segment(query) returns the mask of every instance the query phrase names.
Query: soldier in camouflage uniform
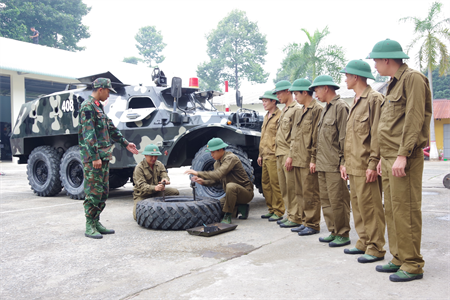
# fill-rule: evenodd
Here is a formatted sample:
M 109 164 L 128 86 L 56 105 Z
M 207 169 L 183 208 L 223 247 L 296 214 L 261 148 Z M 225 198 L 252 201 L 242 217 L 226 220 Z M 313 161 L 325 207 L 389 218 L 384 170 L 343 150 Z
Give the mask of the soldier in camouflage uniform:
M 136 221 L 136 209 L 137 203 L 145 199 L 155 197 L 159 197 L 163 196 L 163 191 L 166 196 L 179 195 L 179 191 L 175 188 L 165 187 L 170 184 L 170 182 L 165 166 L 156 158 L 162 154 L 157 146 L 152 144 L 146 146 L 144 152 L 142 153 L 145 157 L 135 168 L 133 175 L 134 186 L 133 197 L 134 201 L 133 216 Z
M 85 236 L 88 237 L 98 239 L 102 238 L 102 234 L 111 234 L 115 231 L 107 229 L 99 222 L 99 217 L 105 206 L 109 191 L 109 161 L 112 156 L 113 143 L 117 142 L 134 154 L 138 153 L 135 144 L 128 142 L 105 113 L 101 101 L 105 101 L 109 96 L 110 90 L 116 92 L 112 87 L 110 79 L 104 78 L 98 78 L 93 83 L 93 90 L 89 99 L 83 102 L 80 109 L 79 142 L 80 152 L 84 165 L 84 190 L 86 195 L 84 205 L 86 220 L 86 229 Z
M 188 170 L 184 173 L 194 175 L 192 178 L 193 181 L 202 185 L 210 186 L 220 182 L 226 194 L 220 201 L 224 215 L 223 219 L 221 223 L 231 224 L 231 217 L 236 208 L 238 214 L 241 214 L 240 219 L 247 219 L 249 212 L 249 207 L 248 203 L 252 200 L 254 195 L 253 190 L 253 186 L 239 158 L 234 153 L 224 150 L 229 145 L 225 143 L 219 138 L 212 138 L 207 145 L 207 150 L 211 152 L 211 156 L 216 160 L 213 171 L 202 171 Z

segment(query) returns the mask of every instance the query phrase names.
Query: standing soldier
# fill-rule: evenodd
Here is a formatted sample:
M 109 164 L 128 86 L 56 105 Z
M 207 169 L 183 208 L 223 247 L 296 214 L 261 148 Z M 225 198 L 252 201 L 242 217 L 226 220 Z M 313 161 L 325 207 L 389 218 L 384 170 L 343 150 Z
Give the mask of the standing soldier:
M 297 209 L 297 205 L 295 197 L 295 189 L 293 188 L 295 185 L 294 174 L 292 164 L 287 162 L 286 160 L 289 155 L 291 140 L 291 132 L 294 121 L 294 116 L 296 111 L 301 109 L 300 105 L 294 100 L 292 94 L 289 90 L 291 86 L 290 82 L 286 80 L 282 80 L 277 83 L 273 93 L 277 95 L 277 97 L 281 103 L 285 104 L 278 122 L 276 138 L 275 140 L 276 148 L 275 154 L 277 158 L 277 169 L 281 193 L 287 213 L 287 217 L 276 222 L 281 225 L 279 226 L 286 228 L 301 226 L 302 219 L 295 216 Z
M 313 92 L 309 90 L 311 83 L 308 79 L 297 79 L 291 86 L 290 91 L 293 91 L 297 102 L 303 106 L 303 109 L 296 112 L 292 132 L 292 138 L 288 160 L 292 161 L 292 166 L 294 167 L 295 189 L 297 208 L 296 218 L 302 218 L 303 224 L 296 228 L 292 228 L 291 231 L 296 232 L 301 236 L 316 234 L 320 232 L 320 215 L 321 211 L 319 191 L 318 175 L 315 170 L 317 139 L 317 125 L 322 111 L 322 107 L 312 96 Z
M 341 170 L 341 177 L 346 181 L 349 177 L 351 192 L 351 202 L 355 228 L 359 237 L 355 247 L 350 249 L 344 249 L 345 254 L 365 254 L 357 259 L 359 263 L 369 263 L 384 259 L 385 251 L 384 247 L 385 243 L 385 220 L 382 202 L 380 184 L 376 170 L 379 159 L 379 148 L 377 131 L 380 113 L 380 106 L 383 100 L 383 95 L 375 91 L 367 84 L 367 78 L 374 79 L 369 64 L 360 60 L 354 60 L 349 62 L 341 72 L 346 74 L 347 89 L 353 89 L 356 95 L 348 117 L 344 152 L 345 160 L 345 165 Z
M 277 163 L 275 155 L 275 140 L 277 129 L 277 124 L 281 114 L 280 110 L 277 106 L 278 98 L 272 94 L 272 91 L 267 91 L 258 99 L 262 100 L 264 108 L 267 112 L 262 127 L 259 149 L 258 165 L 262 167 L 262 187 L 264 195 L 269 212 L 266 214 L 261 216 L 261 218 L 267 218 L 271 221 L 276 221 L 281 220 L 284 214 L 285 210 L 280 190 L 277 169 Z
M 110 79 L 104 78 L 97 78 L 93 83 L 93 89 L 92 93 L 87 100 L 83 102 L 80 109 L 79 142 L 81 157 L 84 163 L 84 185 L 85 197 L 84 206 L 86 221 L 86 229 L 85 236 L 90 238 L 101 239 L 103 234 L 113 234 L 114 230 L 106 229 L 99 221 L 99 217 L 105 206 L 109 191 L 109 161 L 112 156 L 113 142 L 118 142 L 126 149 L 134 154 L 138 153 L 135 144 L 128 142 L 104 112 L 102 102 L 106 100 L 109 96 L 110 90 L 117 93 L 112 87 Z
M 321 75 L 316 78 L 310 88 L 314 90 L 317 98 L 326 104 L 322 111 L 318 126 L 317 148 L 316 161 L 316 170 L 318 171 L 320 198 L 324 216 L 330 235 L 324 238 L 319 238 L 319 241 L 329 243 L 329 247 L 338 247 L 350 244 L 349 234 L 350 228 L 350 197 L 346 181 L 341 178 L 340 171 L 345 162 L 344 157 L 344 145 L 348 112 L 349 108 L 346 102 L 341 99 L 334 91 L 340 87 L 333 80 L 331 76 L 325 75 Z
M 421 202 L 424 159 L 422 148 L 426 146 L 429 134 L 432 109 L 431 93 L 428 80 L 422 73 L 408 67 L 402 60 L 409 58 L 403 51 L 399 43 L 395 41 L 387 39 L 376 44 L 367 58 L 372 58 L 375 62 L 375 67 L 381 76 L 390 76 L 386 97 L 381 106 L 381 114 L 378 129 L 378 133 L 381 159 L 377 167 L 378 174 L 382 175 L 382 184 L 384 191 L 385 214 L 388 232 L 389 246 L 393 258 L 388 264 L 376 267 L 377 271 L 395 273 L 389 276 L 391 281 L 398 282 L 409 281 L 423 278 L 424 259 L 420 253 L 422 225 Z

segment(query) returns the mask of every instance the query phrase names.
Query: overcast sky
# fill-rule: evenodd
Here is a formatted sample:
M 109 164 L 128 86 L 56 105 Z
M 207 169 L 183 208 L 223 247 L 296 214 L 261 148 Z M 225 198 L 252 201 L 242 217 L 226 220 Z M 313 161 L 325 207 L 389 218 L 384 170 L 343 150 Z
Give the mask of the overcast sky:
M 273 80 L 284 56 L 282 50 L 288 43 L 304 43 L 307 39 L 301 28 L 305 28 L 311 33 L 317 29 L 321 30 L 328 25 L 330 34 L 324 41 L 323 45 L 336 44 L 344 48 L 347 61 L 365 58 L 377 42 L 389 38 L 397 41 L 405 48 L 413 38 L 413 23 L 399 23 L 400 18 L 410 16 L 425 18 L 433 1 L 427 0 L 356 0 L 318 0 L 308 1 L 230 0 L 225 1 L 213 0 L 168 0 L 164 1 L 142 0 L 82 0 L 93 9 L 83 20 L 83 24 L 89 26 L 91 38 L 80 41 L 79 46 L 86 46 L 86 52 L 111 61 L 122 61 L 124 57 L 139 56 L 134 37 L 140 28 L 146 26 L 155 26 L 163 34 L 163 40 L 167 45 L 163 52 L 166 59 L 159 65 L 170 81 L 173 76 L 182 77 L 184 87 L 188 85 L 189 77 L 196 77 L 197 64 L 208 60 L 205 35 L 217 27 L 218 22 L 225 17 L 234 9 L 245 11 L 249 20 L 257 23 L 261 33 L 265 34 L 268 42 L 265 71 L 271 73 L 268 82 L 264 85 L 257 86 L 263 91 L 273 88 Z M 444 12 L 449 11 L 450 5 L 442 0 Z M 416 60 L 412 59 L 407 63 L 412 67 L 417 68 Z M 241 90 L 250 89 L 256 89 L 245 83 Z M 370 63 L 373 69 L 373 60 L 365 60 Z M 415 53 L 409 55 L 414 58 Z

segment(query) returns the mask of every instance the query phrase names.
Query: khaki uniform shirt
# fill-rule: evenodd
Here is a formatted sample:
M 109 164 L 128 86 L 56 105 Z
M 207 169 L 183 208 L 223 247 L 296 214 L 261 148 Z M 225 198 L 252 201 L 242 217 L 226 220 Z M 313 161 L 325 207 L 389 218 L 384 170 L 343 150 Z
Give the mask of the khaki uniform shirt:
M 425 147 L 429 136 L 430 124 L 432 108 L 431 94 L 428 79 L 421 73 L 415 70 L 409 68 L 407 64 L 403 64 L 389 82 L 386 97 L 381 106 L 381 113 L 378 130 L 379 143 L 381 156 L 387 158 L 395 158 L 398 156 L 415 157 L 415 150 L 422 151 L 421 148 Z
M 269 113 L 265 114 L 263 125 L 262 123 L 261 138 L 259 148 L 259 157 L 265 160 L 268 159 L 272 160 L 276 160 L 275 153 L 275 141 L 277 130 L 277 124 L 280 117 L 281 112 L 279 108 L 275 107 L 274 113 L 269 117 Z
M 340 165 L 345 165 L 344 152 L 344 146 L 346 131 L 346 127 L 349 108 L 348 104 L 337 95 L 324 107 L 319 121 L 318 128 L 317 154 L 316 157 L 316 170 L 323 172 L 340 172 Z
M 294 116 L 296 111 L 301 109 L 301 106 L 295 100 L 288 106 L 287 106 L 282 110 L 280 118 L 277 125 L 277 132 L 275 142 L 276 148 L 275 152 L 275 156 L 289 155 L 291 140 L 291 133 L 292 127 L 294 123 Z
M 295 167 L 309 168 L 309 163 L 316 163 L 317 135 L 317 127 L 323 108 L 314 98 L 309 105 L 309 106 L 300 110 L 296 111 L 294 124 L 292 130 L 292 138 L 289 155 L 292 159 L 292 165 Z
M 213 185 L 218 182 L 222 183 L 223 190 L 226 191 L 226 185 L 231 182 L 236 183 L 240 185 L 249 191 L 253 191 L 253 185 L 250 181 L 248 176 L 241 162 L 237 156 L 233 153 L 226 150 L 221 159 L 215 162 L 213 171 L 198 171 L 198 177 L 204 179 L 204 185 L 208 186 Z
M 152 194 L 156 192 L 155 188 L 159 183 L 162 179 L 166 179 L 170 182 L 165 166 L 161 162 L 157 160 L 154 165 L 152 169 L 148 164 L 145 158 L 135 167 L 133 175 L 134 189 L 133 193 L 134 197 L 138 197 L 144 195 Z
M 368 85 L 361 95 L 358 101 L 352 105 L 347 121 L 347 126 L 344 151 L 346 172 L 348 174 L 358 176 L 366 176 L 366 169 L 375 170 L 380 158 L 377 130 L 379 121 L 380 111 L 380 106 L 384 98 L 382 94 L 374 90 Z

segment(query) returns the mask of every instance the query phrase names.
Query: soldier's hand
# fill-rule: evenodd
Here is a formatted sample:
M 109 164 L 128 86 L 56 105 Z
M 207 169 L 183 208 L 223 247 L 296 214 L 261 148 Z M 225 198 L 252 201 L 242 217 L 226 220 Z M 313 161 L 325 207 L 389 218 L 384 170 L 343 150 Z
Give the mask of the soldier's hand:
M 165 190 L 165 186 L 161 184 L 159 184 L 155 186 L 155 191 L 164 191 Z
M 257 162 L 259 166 L 262 166 L 262 157 L 258 157 Z
M 198 176 L 198 172 L 194 170 L 190 169 L 188 171 L 187 169 L 184 173 L 184 174 L 188 174 L 196 176 Z
M 379 163 L 377 165 L 377 174 L 380 176 L 382 176 L 381 161 L 382 160 L 380 157 Z
M 292 164 L 292 158 L 288 157 L 286 160 L 285 165 L 285 167 L 288 172 L 292 170 L 293 169 Z
M 195 176 L 194 176 L 190 179 L 193 181 L 201 185 L 205 184 L 204 183 L 204 180 L 202 178 Z
M 392 167 L 392 175 L 396 177 L 402 177 L 406 176 L 405 169 L 407 161 L 407 160 L 406 156 L 397 156 L 397 158 L 394 163 Z
M 93 165 L 94 169 L 100 169 L 102 165 L 102 163 L 101 159 L 100 159 L 93 161 Z
M 314 163 L 310 163 L 310 173 L 313 174 L 316 172 L 316 164 Z
M 135 144 L 133 143 L 129 143 L 127 147 L 125 148 L 129 151 L 134 154 L 138 154 L 138 151 Z
M 163 184 L 161 183 L 165 183 L 165 185 L 169 185 L 170 183 L 170 181 L 166 179 L 162 179 L 160 183 Z
M 346 172 L 346 167 L 341 165 L 340 167 L 340 171 L 341 177 L 343 180 L 348 180 L 348 176 Z
M 377 171 L 368 169 L 366 171 L 366 183 L 374 182 L 377 178 L 378 174 L 377 175 Z

